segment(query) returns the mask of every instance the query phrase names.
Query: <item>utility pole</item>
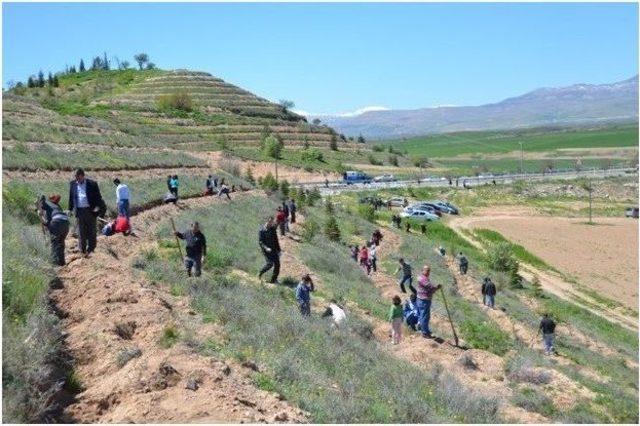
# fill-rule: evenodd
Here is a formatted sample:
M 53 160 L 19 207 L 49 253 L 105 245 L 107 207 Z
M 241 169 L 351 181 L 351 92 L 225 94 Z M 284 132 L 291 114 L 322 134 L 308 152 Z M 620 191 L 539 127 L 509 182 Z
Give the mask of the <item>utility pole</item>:
M 518 143 L 520 144 L 521 152 L 520 166 L 521 176 L 524 181 L 524 177 L 523 160 L 523 142 L 521 141 Z

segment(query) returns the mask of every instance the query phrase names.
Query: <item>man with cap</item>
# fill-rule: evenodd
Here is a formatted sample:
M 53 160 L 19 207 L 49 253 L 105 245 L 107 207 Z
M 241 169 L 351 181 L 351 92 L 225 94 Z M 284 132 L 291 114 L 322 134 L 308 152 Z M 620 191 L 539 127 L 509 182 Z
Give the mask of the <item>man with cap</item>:
M 68 210 L 76 216 L 78 232 L 79 251 L 87 256 L 94 251 L 97 243 L 96 236 L 97 230 L 96 228 L 97 216 L 103 217 L 106 211 L 106 206 L 101 194 L 97 182 L 85 178 L 84 169 L 78 168 L 75 173 L 75 179 L 70 182 L 70 186 Z

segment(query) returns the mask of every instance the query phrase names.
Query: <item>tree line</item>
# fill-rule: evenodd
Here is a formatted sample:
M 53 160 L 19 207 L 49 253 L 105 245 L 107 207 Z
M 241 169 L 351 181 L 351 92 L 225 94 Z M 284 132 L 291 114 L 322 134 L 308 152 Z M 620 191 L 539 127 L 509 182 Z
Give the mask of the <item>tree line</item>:
M 97 55 L 92 59 L 90 67 L 87 68 L 83 58 L 81 58 L 77 67 L 75 65 L 67 66 L 64 71 L 53 74 L 49 71 L 47 79 L 41 69 L 36 75 L 32 75 L 28 77 L 26 84 L 22 82 L 8 82 L 8 89 L 24 87 L 25 85 L 29 88 L 59 87 L 59 76 L 63 76 L 88 71 L 95 71 L 102 70 L 106 71 L 113 70 L 125 70 L 133 68 L 131 64 L 128 60 L 120 61 L 118 57 L 114 57 L 110 60 L 105 51 L 102 55 Z M 156 69 L 156 65 L 150 61 L 148 53 L 140 53 L 133 56 L 133 60 L 137 63 L 139 70 L 151 70 Z

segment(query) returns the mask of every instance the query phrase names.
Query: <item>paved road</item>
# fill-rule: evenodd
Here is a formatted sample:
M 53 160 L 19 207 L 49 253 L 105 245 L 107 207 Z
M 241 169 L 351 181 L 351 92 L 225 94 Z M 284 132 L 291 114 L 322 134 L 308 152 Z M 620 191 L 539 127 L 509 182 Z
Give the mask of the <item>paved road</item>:
M 615 169 L 594 169 L 579 171 L 565 171 L 549 173 L 534 173 L 522 175 L 518 173 L 495 176 L 473 176 L 459 177 L 458 180 L 459 187 L 462 187 L 466 180 L 466 186 L 471 187 L 481 185 L 490 184 L 494 181 L 501 184 L 510 184 L 517 180 L 536 181 L 546 181 L 568 179 L 574 179 L 582 177 L 589 178 L 599 178 L 619 176 L 634 174 L 638 172 L 636 168 L 619 168 Z M 392 182 L 364 184 L 346 184 L 342 182 L 330 182 L 328 187 L 321 183 L 299 183 L 295 186 L 307 189 L 319 188 L 323 195 L 336 195 L 346 191 L 356 191 L 380 189 L 402 188 L 410 186 L 417 187 L 445 187 L 450 186 L 448 180 L 444 178 L 427 178 L 418 180 L 407 180 Z M 455 178 L 451 183 L 455 187 Z

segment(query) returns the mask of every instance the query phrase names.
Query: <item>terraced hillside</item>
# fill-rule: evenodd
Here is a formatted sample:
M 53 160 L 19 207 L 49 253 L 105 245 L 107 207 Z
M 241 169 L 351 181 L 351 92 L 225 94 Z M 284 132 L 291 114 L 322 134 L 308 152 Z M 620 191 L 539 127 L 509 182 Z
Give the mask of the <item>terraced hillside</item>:
M 147 70 L 143 71 L 121 70 L 117 71 L 90 71 L 59 76 L 59 87 L 37 88 L 16 88 L 4 93 L 3 122 L 3 148 L 6 159 L 4 170 L 49 170 L 70 169 L 83 162 L 88 170 L 109 170 L 172 167 L 178 166 L 207 167 L 207 162 L 176 151 L 202 152 L 240 149 L 257 151 L 266 136 L 272 135 L 279 139 L 286 150 L 314 147 L 328 150 L 332 139 L 340 142 L 340 149 L 353 149 L 356 145 L 342 141 L 331 128 L 307 123 L 305 119 L 280 106 L 204 72 Z M 163 104 L 161 99 L 179 95 L 187 96 L 189 107 L 181 108 Z M 88 151 L 94 162 L 82 161 Z M 122 148 L 137 148 L 135 154 Z

